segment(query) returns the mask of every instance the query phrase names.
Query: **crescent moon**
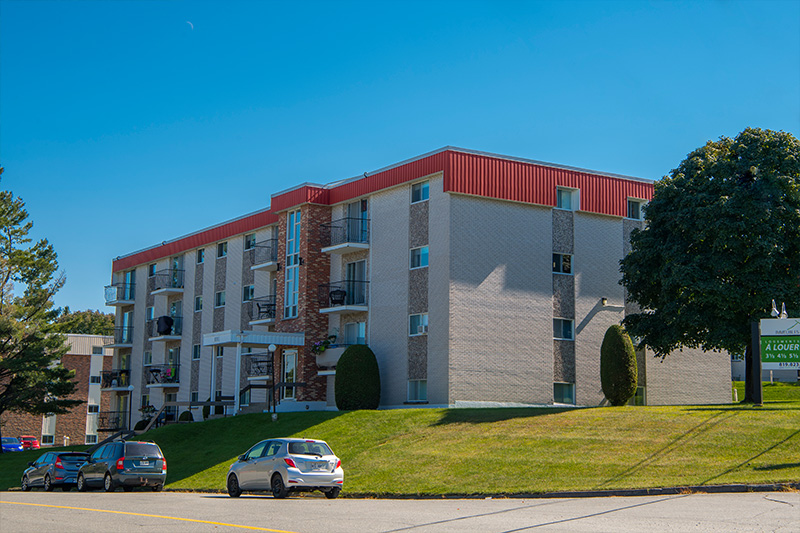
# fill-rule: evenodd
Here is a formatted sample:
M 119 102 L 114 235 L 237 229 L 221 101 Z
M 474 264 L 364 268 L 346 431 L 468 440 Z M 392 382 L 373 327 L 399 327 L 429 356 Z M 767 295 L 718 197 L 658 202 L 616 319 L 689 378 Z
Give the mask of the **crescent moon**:
M 194 28 L 193 25 L 190 21 L 186 21 L 187 25 L 188 23 L 193 31 Z

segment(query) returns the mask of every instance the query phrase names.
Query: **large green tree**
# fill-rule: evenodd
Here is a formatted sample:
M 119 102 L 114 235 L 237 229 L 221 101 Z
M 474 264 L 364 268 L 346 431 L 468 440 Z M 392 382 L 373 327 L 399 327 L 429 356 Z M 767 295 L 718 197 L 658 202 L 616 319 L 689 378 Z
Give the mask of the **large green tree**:
M 9 191 L 0 191 L 0 416 L 7 411 L 24 412 L 35 414 L 62 413 L 82 402 L 66 398 L 74 391 L 73 372 L 66 369 L 59 362 L 68 349 L 64 337 L 55 333 L 52 323 L 57 313 L 53 308 L 52 297 L 64 282 L 64 277 L 57 274 L 58 266 L 56 253 L 46 239 L 33 243 L 28 235 L 32 227 L 22 201 Z
M 101 335 L 108 335 L 113 334 L 115 319 L 114 315 L 110 313 L 103 313 L 99 311 L 89 310 L 72 312 L 68 305 L 63 308 L 58 310 L 58 315 L 55 321 L 54 329 L 62 333 Z
M 732 139 L 723 137 L 690 153 L 671 174 L 655 184 L 654 197 L 645 210 L 646 227 L 631 236 L 632 252 L 621 262 L 622 284 L 627 288 L 630 298 L 641 306 L 642 312 L 627 316 L 623 325 L 632 336 L 638 337 L 662 357 L 679 347 L 701 347 L 707 350 L 726 350 L 732 353 L 746 352 L 749 373 L 752 367 L 751 322 L 769 316 L 772 300 L 785 303 L 792 317 L 800 313 L 800 142 L 789 133 L 748 128 Z M 761 377 L 748 374 L 746 400 L 752 400 L 755 384 Z

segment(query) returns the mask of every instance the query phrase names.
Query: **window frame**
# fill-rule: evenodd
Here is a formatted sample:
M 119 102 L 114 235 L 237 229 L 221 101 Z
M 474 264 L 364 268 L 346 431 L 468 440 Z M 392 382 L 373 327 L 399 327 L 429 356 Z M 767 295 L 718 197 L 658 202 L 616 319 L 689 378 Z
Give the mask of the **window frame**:
M 225 241 L 217 243 L 217 259 L 221 259 L 222 258 L 227 257 L 228 249 L 228 241 Z
M 553 382 L 553 402 L 565 405 L 576 405 L 576 398 L 575 383 L 569 382 Z M 561 386 L 562 389 L 565 386 L 569 387 L 571 394 L 570 396 L 571 402 L 559 401 L 564 399 L 564 395 L 563 392 L 557 400 L 556 392 L 557 386 Z
M 648 203 L 646 200 L 638 198 L 628 197 L 626 207 L 626 218 L 632 220 L 644 221 L 644 208 Z M 631 205 L 635 203 L 638 213 L 638 217 L 631 217 Z
M 99 375 L 90 375 L 90 379 L 89 383 L 92 384 L 101 384 L 102 382 L 102 377 Z
M 254 249 L 256 242 L 256 233 L 244 234 L 244 252 L 249 250 Z
M 143 351 L 143 366 L 149 366 L 153 364 L 152 361 L 152 351 L 150 350 L 147 350 Z
M 553 317 L 553 336 L 554 340 L 575 341 L 575 336 L 574 319 L 570 319 L 559 317 Z M 565 323 L 570 324 L 570 331 L 571 337 L 563 337 Z M 562 336 L 556 336 L 556 324 L 557 320 L 561 322 L 561 327 L 560 329 Z
M 202 348 L 200 344 L 193 344 L 192 349 L 192 360 L 200 360 L 201 358 L 201 348 Z
M 100 409 L 100 405 L 98 404 L 93 404 L 89 403 L 88 405 L 87 403 L 87 414 L 98 414 Z
M 205 252 L 205 248 L 201 248 L 196 250 L 196 264 L 203 264 L 204 262 Z
M 215 309 L 220 308 L 224 308 L 226 303 L 226 291 L 222 290 L 215 293 L 214 305 Z
M 409 314 L 408 327 L 408 334 L 410 337 L 423 336 L 428 334 L 429 316 L 427 312 L 423 313 L 415 313 Z M 416 324 L 417 327 L 415 332 L 412 333 L 413 329 L 412 322 L 413 324 L 414 317 L 419 317 L 419 323 Z M 423 327 L 425 329 L 421 332 L 419 332 L 419 327 Z
M 242 291 L 242 302 L 251 302 L 254 298 L 254 285 L 252 284 L 243 286 Z
M 409 379 L 407 383 L 407 403 L 427 403 L 428 399 L 427 392 L 427 379 Z
M 427 268 L 429 265 L 429 245 L 419 247 L 411 248 L 409 252 L 409 269 L 414 270 L 423 268 Z M 415 266 L 414 264 L 415 252 L 419 252 L 418 257 L 419 264 Z M 423 256 L 425 261 L 423 265 L 422 262 Z M 422 250 L 426 250 L 423 255 Z
M 429 200 L 430 196 L 430 180 L 424 180 L 411 185 L 411 204 L 421 203 Z M 415 199 L 415 192 L 419 190 L 419 199 Z
M 556 209 L 567 211 L 580 211 L 580 189 L 568 187 L 558 186 L 556 188 Z M 564 207 L 561 205 L 561 198 L 560 193 L 567 193 L 569 196 L 570 207 Z
M 194 312 L 201 312 L 203 309 L 203 297 L 202 295 L 199 295 L 195 296 L 194 308 Z
M 573 270 L 572 266 L 573 260 L 573 254 L 566 254 L 553 252 L 553 259 L 552 272 L 558 274 L 573 275 Z M 568 265 L 569 270 L 565 272 L 563 269 L 564 261 L 565 257 L 569 258 Z
M 152 263 L 148 265 L 148 277 L 150 278 L 154 277 L 157 269 L 157 265 L 156 263 Z

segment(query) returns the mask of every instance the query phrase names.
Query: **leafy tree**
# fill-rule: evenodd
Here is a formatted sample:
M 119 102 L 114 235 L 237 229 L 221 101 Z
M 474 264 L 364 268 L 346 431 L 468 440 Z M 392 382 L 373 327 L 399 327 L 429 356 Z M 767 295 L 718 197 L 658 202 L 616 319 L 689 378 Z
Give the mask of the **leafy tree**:
M 751 322 L 768 316 L 772 299 L 785 303 L 795 317 L 800 309 L 800 142 L 789 133 L 747 128 L 733 139 L 722 137 L 690 153 L 671 174 L 655 184 L 654 197 L 645 210 L 646 228 L 631 235 L 632 251 L 621 263 L 622 283 L 628 290 L 630 299 L 638 303 L 644 311 L 626 316 L 624 324 L 630 334 L 640 338 L 662 358 L 678 347 L 701 347 L 706 350 L 726 350 L 732 353 L 746 352 L 748 367 L 746 401 L 752 401 L 755 384 L 762 377 L 751 375 Z
M 361 344 L 349 346 L 341 356 L 337 364 L 335 379 L 335 396 L 337 408 L 343 410 L 377 409 L 380 402 L 380 376 L 378 364 L 375 355 L 368 346 Z
M 618 325 L 612 325 L 605 333 L 601 346 L 601 353 L 600 366 L 602 391 L 611 404 L 615 406 L 625 405 L 631 397 L 635 394 L 637 386 L 638 370 L 635 351 L 631 339 L 622 327 Z
M 110 313 L 103 313 L 99 311 L 89 310 L 71 312 L 69 305 L 63 308 L 58 310 L 58 316 L 55 321 L 55 330 L 62 333 L 101 335 L 109 335 L 113 333 L 114 327 L 114 315 Z
M 7 411 L 24 412 L 33 414 L 64 413 L 82 401 L 65 398 L 75 390 L 74 372 L 65 369 L 59 361 L 68 349 L 64 337 L 54 332 L 52 321 L 57 313 L 52 308 L 52 296 L 64 283 L 64 276 L 55 276 L 58 267 L 56 254 L 51 245 L 44 239 L 32 244 L 28 234 L 32 226 L 22 200 L 14 197 L 10 191 L 0 191 L 0 415 Z

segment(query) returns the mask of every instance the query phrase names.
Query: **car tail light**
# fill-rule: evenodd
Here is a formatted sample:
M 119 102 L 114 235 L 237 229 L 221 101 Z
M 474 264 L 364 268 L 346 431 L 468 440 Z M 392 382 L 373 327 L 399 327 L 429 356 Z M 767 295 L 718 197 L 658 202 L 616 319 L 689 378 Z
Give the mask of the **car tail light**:
M 337 462 L 335 468 L 339 468 L 341 465 L 341 460 L 339 459 L 337 459 Z
M 124 462 L 125 458 L 124 456 L 120 458 L 119 458 L 116 463 L 116 469 L 119 470 L 123 470 L 124 468 Z
M 295 468 L 297 468 L 295 463 L 293 460 L 293 459 L 286 457 L 288 458 L 284 458 L 285 463 L 289 466 Z
M 56 469 L 63 469 L 63 465 L 60 457 L 58 457 L 55 462 L 54 464 Z
M 167 469 L 167 463 L 165 458 L 162 458 L 162 468 L 161 473 L 164 475 L 166 475 Z

